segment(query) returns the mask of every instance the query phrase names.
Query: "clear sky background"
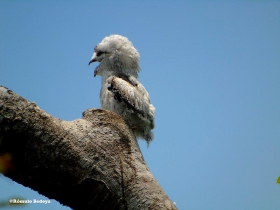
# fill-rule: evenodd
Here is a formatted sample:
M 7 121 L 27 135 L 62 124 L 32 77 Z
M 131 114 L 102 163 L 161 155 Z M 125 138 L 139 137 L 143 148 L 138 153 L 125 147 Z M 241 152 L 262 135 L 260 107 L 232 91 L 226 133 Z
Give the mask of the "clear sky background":
M 96 64 L 87 67 L 94 48 L 105 36 L 116 33 L 129 37 L 140 54 L 140 63 L 142 70 L 139 78 L 149 92 L 152 102 L 156 108 L 156 126 L 154 130 L 155 138 L 148 149 L 144 141 L 140 141 L 141 150 L 150 169 L 157 180 L 180 210 L 280 210 L 280 185 L 276 184 L 277 177 L 280 176 L 280 1 L 116 1 L 1 1 L 0 3 L 0 83 L 29 100 L 55 117 L 65 120 L 81 118 L 82 112 L 91 107 L 99 108 L 100 77 L 94 78 L 93 73 Z M 0 175 L 0 201 L 16 196 L 32 199 L 47 199 L 36 192 Z M 50 205 L 31 204 L 21 209 L 50 209 L 65 210 L 70 208 L 62 206 L 52 199 Z

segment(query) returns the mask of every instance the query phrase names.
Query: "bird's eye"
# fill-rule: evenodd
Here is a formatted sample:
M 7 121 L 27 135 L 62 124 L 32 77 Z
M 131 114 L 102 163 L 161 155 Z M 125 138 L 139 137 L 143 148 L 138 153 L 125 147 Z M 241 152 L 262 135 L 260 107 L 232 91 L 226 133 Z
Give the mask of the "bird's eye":
M 96 55 L 99 57 L 100 56 L 105 52 L 99 51 L 98 51 Z

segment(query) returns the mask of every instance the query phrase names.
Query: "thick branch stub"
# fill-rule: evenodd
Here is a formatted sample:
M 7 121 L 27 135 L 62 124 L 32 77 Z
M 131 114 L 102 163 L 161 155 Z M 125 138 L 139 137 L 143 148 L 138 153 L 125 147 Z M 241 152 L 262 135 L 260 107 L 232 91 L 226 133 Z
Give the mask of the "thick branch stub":
M 95 109 L 88 109 L 83 114 L 83 118 L 68 122 L 55 118 L 38 107 L 35 103 L 31 103 L 4 87 L 0 86 L 0 154 L 7 153 L 11 155 L 13 167 L 4 174 L 15 181 L 33 189 L 46 196 L 74 209 L 176 209 L 173 204 L 153 177 L 144 161 L 136 140 L 133 134 L 120 116 L 107 110 Z

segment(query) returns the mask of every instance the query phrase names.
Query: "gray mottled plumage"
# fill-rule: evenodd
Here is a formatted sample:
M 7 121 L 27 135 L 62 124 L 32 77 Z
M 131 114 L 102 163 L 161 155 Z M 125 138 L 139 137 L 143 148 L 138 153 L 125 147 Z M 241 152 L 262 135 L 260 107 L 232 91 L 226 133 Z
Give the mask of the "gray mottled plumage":
M 140 69 L 139 64 L 139 54 L 130 41 L 125 37 L 118 35 L 113 35 L 106 37 L 95 47 L 94 52 L 89 64 L 96 61 L 101 62 L 96 68 L 94 72 L 94 76 L 99 75 L 102 77 L 102 86 L 100 94 L 101 107 L 104 109 L 110 110 L 122 116 L 133 131 L 136 136 L 144 139 L 149 143 L 153 138 L 153 134 L 151 130 L 154 128 L 154 120 L 155 108 L 150 102 L 149 94 L 141 83 L 137 80 Z

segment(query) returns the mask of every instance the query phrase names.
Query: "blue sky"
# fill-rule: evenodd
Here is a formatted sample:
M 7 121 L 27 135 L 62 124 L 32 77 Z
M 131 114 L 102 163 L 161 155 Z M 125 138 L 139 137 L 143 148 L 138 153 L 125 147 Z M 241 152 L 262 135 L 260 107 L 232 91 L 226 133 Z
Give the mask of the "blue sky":
M 64 120 L 73 120 L 81 117 L 83 111 L 92 107 L 98 108 L 101 77 L 93 78 L 93 72 L 96 65 L 87 66 L 93 52 L 94 46 L 106 36 L 117 33 L 129 37 L 140 54 L 140 63 L 142 70 L 139 78 L 149 92 L 152 102 L 156 108 L 156 126 L 154 130 L 155 138 L 148 149 L 144 141 L 140 141 L 141 150 L 148 165 L 157 180 L 180 210 L 246 210 L 250 209 L 259 210 L 278 210 L 280 206 L 280 186 L 275 183 L 280 173 L 280 30 L 280 1 L 134 1 L 102 1 L 33 1 L 0 1 L 0 83 L 16 92 L 54 116 Z M 16 196 L 32 199 L 42 199 L 41 195 L 0 175 L 0 200 Z M 40 209 L 70 209 L 51 199 L 51 204 L 39 205 Z M 38 209 L 38 205 L 32 204 L 21 209 Z

